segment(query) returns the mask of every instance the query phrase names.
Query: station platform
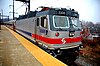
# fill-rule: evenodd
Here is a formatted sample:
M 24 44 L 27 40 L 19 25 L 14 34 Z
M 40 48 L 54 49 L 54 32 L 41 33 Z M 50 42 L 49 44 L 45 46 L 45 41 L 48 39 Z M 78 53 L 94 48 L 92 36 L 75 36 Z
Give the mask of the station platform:
M 67 66 L 67 65 L 63 63 L 49 54 L 44 51 L 38 47 L 36 46 L 32 43 L 15 32 L 4 26 L 1 26 L 0 35 L 0 66 Z

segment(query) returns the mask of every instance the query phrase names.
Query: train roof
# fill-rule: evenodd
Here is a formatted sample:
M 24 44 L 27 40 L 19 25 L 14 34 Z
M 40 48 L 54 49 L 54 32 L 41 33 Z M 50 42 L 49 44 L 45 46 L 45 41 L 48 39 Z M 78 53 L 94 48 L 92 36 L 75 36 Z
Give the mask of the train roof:
M 46 15 L 55 15 L 68 16 L 75 17 L 79 18 L 79 16 L 78 12 L 77 12 L 73 9 L 59 8 L 52 8 L 46 7 L 42 7 L 42 10 L 40 11 L 31 11 L 29 12 L 25 15 L 20 15 L 19 18 L 16 19 L 23 19 L 32 17 L 36 17 Z
M 48 10 L 45 8 L 44 10 L 40 11 L 36 13 L 36 16 L 42 16 L 42 15 L 62 15 L 62 16 L 71 16 L 74 17 L 75 16 L 75 17 L 79 17 L 79 15 L 78 12 L 75 11 L 74 9 L 70 9 L 69 11 L 68 9 L 65 8 L 50 8 L 50 9 L 48 8 Z M 46 9 L 46 10 L 45 9 Z

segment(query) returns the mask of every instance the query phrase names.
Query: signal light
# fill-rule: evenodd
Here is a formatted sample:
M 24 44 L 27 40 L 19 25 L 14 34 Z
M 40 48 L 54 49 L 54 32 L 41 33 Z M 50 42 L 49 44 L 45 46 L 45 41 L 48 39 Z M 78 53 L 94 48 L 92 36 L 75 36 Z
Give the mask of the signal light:
M 59 35 L 58 31 L 56 34 L 55 32 L 55 36 L 58 37 Z

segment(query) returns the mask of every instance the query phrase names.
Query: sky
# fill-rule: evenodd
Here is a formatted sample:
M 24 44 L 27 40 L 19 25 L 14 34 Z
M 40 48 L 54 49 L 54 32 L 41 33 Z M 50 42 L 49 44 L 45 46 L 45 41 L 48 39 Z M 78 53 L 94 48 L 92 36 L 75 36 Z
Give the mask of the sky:
M 75 9 L 76 12 L 77 10 L 80 16 L 79 19 L 81 20 L 90 21 L 96 23 L 96 22 L 100 22 L 100 0 L 31 0 L 31 1 L 30 5 L 31 3 L 30 9 L 31 11 L 35 11 L 37 7 L 38 8 L 40 6 L 56 7 L 68 8 L 69 7 L 73 9 Z M 2 9 L 4 14 L 5 15 L 9 15 L 10 17 L 11 19 L 12 17 L 12 13 L 8 13 L 11 12 L 12 12 L 12 6 L 8 6 L 11 5 L 12 5 L 13 0 L 0 0 L 0 14 Z M 18 15 L 26 14 L 25 13 L 25 5 L 23 6 L 22 7 L 23 3 L 22 2 L 14 1 L 15 5 L 15 12 L 18 13 L 14 15 L 17 17 L 18 17 Z

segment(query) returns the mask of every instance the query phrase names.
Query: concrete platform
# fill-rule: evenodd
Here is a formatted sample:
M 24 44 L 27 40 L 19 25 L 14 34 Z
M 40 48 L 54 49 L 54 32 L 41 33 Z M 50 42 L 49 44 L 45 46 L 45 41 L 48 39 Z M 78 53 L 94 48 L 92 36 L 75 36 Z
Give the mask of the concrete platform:
M 4 26 L 1 27 L 0 36 L 0 66 L 67 66 L 67 65 L 55 58 L 41 49 L 26 39 L 21 36 L 15 32 L 9 29 Z
M 12 33 L 3 26 L 2 25 L 0 32 L 0 66 L 42 66 L 42 64 L 28 51 L 15 37 Z

